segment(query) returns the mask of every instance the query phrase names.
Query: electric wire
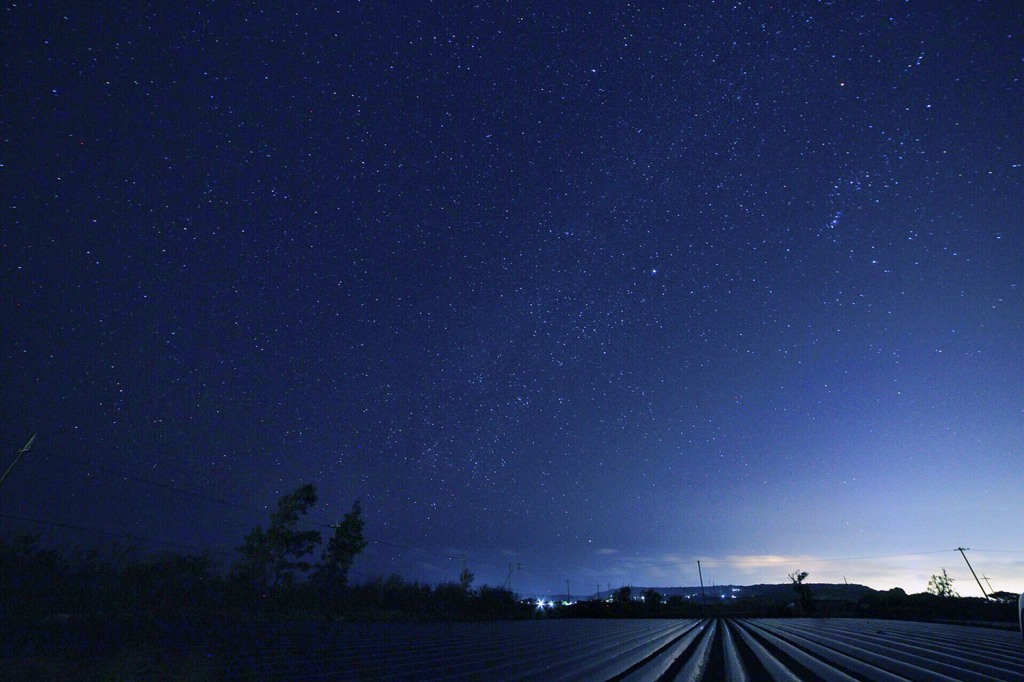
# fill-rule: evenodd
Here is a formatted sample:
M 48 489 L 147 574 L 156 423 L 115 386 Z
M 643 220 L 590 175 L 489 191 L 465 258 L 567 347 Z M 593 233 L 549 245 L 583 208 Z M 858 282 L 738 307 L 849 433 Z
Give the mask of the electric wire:
M 87 471 L 93 470 L 127 481 L 131 481 L 254 514 L 265 515 L 267 510 L 137 475 L 98 464 L 64 453 L 61 461 L 73 463 Z M 708 566 L 761 566 L 799 562 L 805 564 L 827 565 L 842 562 L 875 560 L 949 553 L 958 551 L 954 548 L 916 552 L 842 557 L 780 557 L 776 560 L 703 557 L 699 560 Z M 192 545 L 159 538 L 105 530 L 84 526 L 9 514 L 0 514 L 0 518 L 98 534 L 142 543 L 202 551 L 213 549 L 220 552 L 234 552 L 236 547 Z M 595 566 L 555 567 L 512 561 L 516 570 L 531 575 L 563 578 L 608 569 Z M 367 544 L 381 548 L 388 548 L 449 561 L 469 558 L 464 552 L 444 553 L 380 539 L 370 539 Z M 626 561 L 635 560 L 637 569 L 665 568 L 697 565 L 697 559 L 666 562 L 647 562 L 635 557 L 615 557 Z M 470 560 L 470 565 L 477 567 L 484 566 L 504 571 L 507 565 L 485 560 Z M 298 523 L 333 530 L 337 525 L 303 517 Z M 976 552 L 1015 554 L 1024 554 L 1021 550 L 1003 550 L 975 549 Z M 49 456 L 44 451 L 35 456 Z

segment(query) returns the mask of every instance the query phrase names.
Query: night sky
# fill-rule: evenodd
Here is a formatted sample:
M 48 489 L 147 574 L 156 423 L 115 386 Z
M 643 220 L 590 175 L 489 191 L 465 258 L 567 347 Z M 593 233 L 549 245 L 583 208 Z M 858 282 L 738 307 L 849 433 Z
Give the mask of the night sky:
M 224 562 L 281 495 L 309 480 L 321 494 L 311 520 L 330 524 L 361 499 L 371 545 L 355 565 L 355 579 L 398 572 L 410 580 L 454 580 L 465 561 L 480 583 L 503 584 L 525 593 L 592 592 L 600 585 L 697 585 L 697 558 L 707 583 L 784 582 L 789 571 L 808 570 L 811 582 L 843 580 L 919 593 L 944 566 L 963 595 L 980 594 L 956 546 L 996 590 L 1024 590 L 1024 10 L 1017 2 L 892 2 L 599 4 L 308 3 L 4 3 L 2 13 L 2 260 L 0 264 L 0 442 L 3 468 L 34 431 L 40 436 L 0 490 L 1 527 L 80 546 L 131 534 L 148 550 L 209 548 Z

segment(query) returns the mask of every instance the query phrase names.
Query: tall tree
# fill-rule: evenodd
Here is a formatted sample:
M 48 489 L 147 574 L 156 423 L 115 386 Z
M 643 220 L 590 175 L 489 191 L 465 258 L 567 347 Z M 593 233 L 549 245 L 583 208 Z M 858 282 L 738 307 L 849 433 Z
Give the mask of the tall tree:
M 459 585 L 466 593 L 470 592 L 472 584 L 475 578 L 475 574 L 466 567 L 463 568 L 459 576 Z
M 317 568 L 315 579 L 331 589 L 344 587 L 347 583 L 347 575 L 356 557 L 367 545 L 363 535 L 364 522 L 360 503 L 357 499 L 353 504 L 352 508 L 334 528 L 334 533 L 328 542 Z
M 652 614 L 660 611 L 662 604 L 662 595 L 657 592 L 655 588 L 651 587 L 644 591 L 642 595 L 645 610 Z
M 796 571 L 788 575 L 791 581 L 794 591 L 797 593 L 803 613 L 810 613 L 814 611 L 814 605 L 813 594 L 809 586 L 803 582 L 810 575 L 805 571 Z
M 245 538 L 244 544 L 236 549 L 242 554 L 242 572 L 261 589 L 291 584 L 297 572 L 307 572 L 312 564 L 304 560 L 321 542 L 320 532 L 315 530 L 302 531 L 297 528 L 299 519 L 306 515 L 317 499 L 315 488 L 312 484 L 305 484 L 278 499 L 278 509 L 271 514 L 269 526 L 265 531 L 260 525 L 253 529 Z
M 954 579 L 949 577 L 945 569 L 943 567 L 941 575 L 933 575 L 928 583 L 927 592 L 942 597 L 959 597 L 953 586 Z

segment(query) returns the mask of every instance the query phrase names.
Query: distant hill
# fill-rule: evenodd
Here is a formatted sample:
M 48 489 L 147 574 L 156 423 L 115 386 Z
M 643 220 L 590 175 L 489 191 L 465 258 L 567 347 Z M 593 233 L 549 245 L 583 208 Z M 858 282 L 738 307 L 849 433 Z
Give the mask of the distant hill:
M 790 603 L 797 597 L 790 582 L 782 584 L 759 584 L 747 586 L 731 585 L 705 586 L 704 593 L 707 600 L 725 600 L 754 599 L 776 603 Z M 816 601 L 858 601 L 866 595 L 877 591 L 867 586 L 855 584 L 808 583 Z M 694 587 L 655 587 L 654 589 L 665 598 L 672 596 L 681 596 L 685 599 L 698 601 L 702 599 L 701 586 Z M 650 587 L 632 586 L 632 598 L 637 599 Z M 599 598 L 606 599 L 612 595 L 609 591 L 602 591 Z M 598 599 L 598 594 L 589 594 L 582 599 Z M 552 597 L 557 600 L 565 599 L 564 595 Z

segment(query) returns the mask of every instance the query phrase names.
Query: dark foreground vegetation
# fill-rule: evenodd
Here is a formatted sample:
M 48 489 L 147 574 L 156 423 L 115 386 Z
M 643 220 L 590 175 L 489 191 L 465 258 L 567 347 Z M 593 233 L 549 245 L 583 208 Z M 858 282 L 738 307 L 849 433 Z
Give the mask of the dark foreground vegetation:
M 366 545 L 359 503 L 336 524 L 325 543 L 319 531 L 300 528 L 301 519 L 316 501 L 315 489 L 308 484 L 281 498 L 267 525 L 252 529 L 237 550 L 237 560 L 225 566 L 208 554 L 146 553 L 118 543 L 66 551 L 42 545 L 37 536 L 0 537 L 0 679 L 58 679 L 91 677 L 109 679 L 195 670 L 201 679 L 216 654 L 196 652 L 231 650 L 244 659 L 246 650 L 291 640 L 314 628 L 322 638 L 344 623 L 373 621 L 400 622 L 496 620 L 522 617 L 530 607 L 515 601 L 511 591 L 484 586 L 473 590 L 471 572 L 464 571 L 459 581 L 432 586 L 391 577 L 350 585 L 348 571 Z

